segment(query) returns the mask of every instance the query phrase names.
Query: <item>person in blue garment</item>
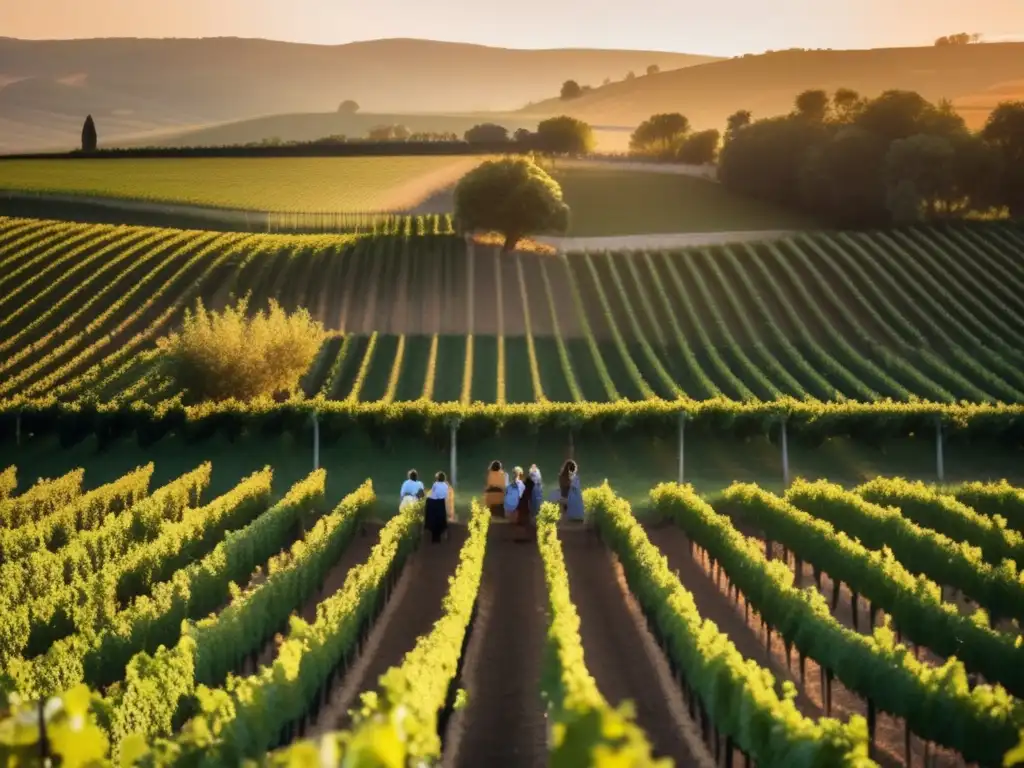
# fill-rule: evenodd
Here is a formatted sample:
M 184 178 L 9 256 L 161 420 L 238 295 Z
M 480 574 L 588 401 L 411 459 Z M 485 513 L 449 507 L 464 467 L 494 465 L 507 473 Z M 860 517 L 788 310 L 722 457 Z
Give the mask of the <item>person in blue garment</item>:
M 570 459 L 565 462 L 558 477 L 561 504 L 563 509 L 563 513 L 569 521 L 580 522 L 584 521 L 584 508 L 577 463 Z
M 542 504 L 544 500 L 543 491 L 543 482 L 541 473 L 536 464 L 531 465 L 528 475 L 527 487 L 531 497 L 530 506 L 531 517 L 536 521 Z

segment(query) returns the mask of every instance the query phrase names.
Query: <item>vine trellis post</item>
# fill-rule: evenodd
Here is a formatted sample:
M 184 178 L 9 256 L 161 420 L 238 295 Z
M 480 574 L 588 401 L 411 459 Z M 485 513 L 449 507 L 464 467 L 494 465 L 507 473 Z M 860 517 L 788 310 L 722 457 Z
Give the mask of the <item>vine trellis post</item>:
M 679 414 L 678 435 L 678 482 L 681 486 L 684 482 L 685 456 L 685 429 L 687 417 L 685 413 Z
M 457 487 L 457 436 L 459 421 L 454 419 L 450 424 L 450 482 L 453 487 Z
M 781 436 L 780 434 L 783 478 L 783 484 L 784 488 L 788 488 L 790 484 L 790 477 L 789 458 L 787 432 L 787 418 L 783 418 L 780 424 Z
M 315 471 L 319 469 L 320 461 L 320 435 L 318 415 L 318 411 L 314 410 L 311 414 L 311 418 L 313 426 L 313 470 Z

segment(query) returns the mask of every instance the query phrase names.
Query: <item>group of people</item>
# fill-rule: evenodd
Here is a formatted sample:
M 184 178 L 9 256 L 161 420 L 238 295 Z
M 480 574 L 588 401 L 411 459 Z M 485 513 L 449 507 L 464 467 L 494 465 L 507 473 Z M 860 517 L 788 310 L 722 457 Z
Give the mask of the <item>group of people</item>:
M 523 529 L 522 539 L 533 539 L 536 534 L 536 520 L 544 500 L 543 478 L 536 464 L 532 465 L 526 474 L 520 466 L 514 467 L 511 474 L 505 471 L 500 461 L 493 461 L 490 465 L 485 484 L 484 501 L 495 517 L 508 518 Z M 582 521 L 584 517 L 582 494 L 576 461 L 567 460 L 558 475 L 558 488 L 551 498 L 562 506 L 562 514 L 572 521 Z
M 508 474 L 500 461 L 493 461 L 488 470 L 484 491 L 484 503 L 495 517 L 509 519 L 523 530 L 520 540 L 533 540 L 536 535 L 536 522 L 541 506 L 544 502 L 543 479 L 537 464 L 532 465 L 526 473 L 518 465 Z M 424 524 L 434 543 L 441 541 L 449 522 L 455 519 L 454 491 L 444 472 L 438 472 L 429 493 L 419 479 L 416 470 L 410 470 L 400 492 L 400 509 L 424 499 Z M 550 499 L 559 503 L 564 517 L 571 521 L 582 522 L 585 516 L 577 463 L 570 459 L 565 462 L 558 476 L 558 487 Z

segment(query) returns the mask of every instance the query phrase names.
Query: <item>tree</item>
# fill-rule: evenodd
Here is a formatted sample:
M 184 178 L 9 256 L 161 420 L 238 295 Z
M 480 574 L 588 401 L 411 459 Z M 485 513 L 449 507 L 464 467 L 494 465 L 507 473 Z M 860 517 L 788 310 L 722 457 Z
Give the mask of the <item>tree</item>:
M 680 113 L 665 113 L 653 115 L 636 128 L 630 139 L 630 150 L 636 153 L 667 157 L 673 156 L 677 151 L 680 143 L 690 129 L 689 120 Z
M 632 70 L 627 73 L 625 80 L 630 81 L 636 78 L 635 74 Z
M 464 176 L 455 188 L 455 217 L 460 232 L 482 231 L 498 231 L 504 236 L 503 251 L 511 251 L 522 238 L 533 233 L 563 232 L 568 228 L 569 208 L 563 201 L 560 186 L 542 169 L 527 158 L 509 158 L 485 162 Z
M 718 171 L 719 179 L 729 190 L 780 205 L 800 208 L 802 201 L 800 190 L 800 169 L 805 158 L 817 146 L 826 142 L 829 137 L 828 127 L 789 116 L 758 120 L 736 132 L 724 145 L 719 156 Z
M 950 141 L 940 136 L 921 134 L 892 142 L 886 155 L 885 172 L 890 207 L 898 223 L 909 223 L 918 219 L 923 211 L 930 220 L 940 211 L 942 201 L 949 201 L 954 197 L 955 183 L 955 153 Z M 917 203 L 918 217 L 910 216 L 910 189 Z
M 338 106 L 338 114 L 352 115 L 356 114 L 360 108 L 358 103 L 353 100 L 345 100 Z
M 90 113 L 86 119 L 83 126 L 81 138 L 81 147 L 83 152 L 89 153 L 96 152 L 98 145 L 98 137 L 96 127 L 93 118 Z
M 740 130 L 750 125 L 752 121 L 752 113 L 748 110 L 740 110 L 727 117 L 727 127 L 724 138 L 726 143 L 732 140 Z
M 220 313 L 207 310 L 200 301 L 195 311 L 187 310 L 181 330 L 157 342 L 162 366 L 189 401 L 236 399 L 247 400 L 261 396 L 270 396 L 295 390 L 302 376 L 310 367 L 325 338 L 324 326 L 312 319 L 305 308 L 289 315 L 272 299 L 268 310 L 249 317 L 247 297 Z
M 612 82 L 610 77 L 605 77 L 602 83 L 602 86 L 606 86 L 610 84 Z
M 889 90 L 866 103 L 856 120 L 856 125 L 893 141 L 924 133 L 948 136 L 964 132 L 966 128 L 962 118 L 946 103 L 935 106 L 914 91 Z
M 1006 166 L 999 150 L 984 140 L 981 134 L 966 133 L 948 139 L 954 150 L 954 197 L 946 203 L 949 209 L 972 210 L 984 212 L 1007 204 L 1005 179 Z
M 1003 102 L 993 110 L 981 132 L 983 140 L 996 150 L 1001 158 L 1002 170 L 1000 182 L 1000 198 L 1014 216 L 1024 216 L 1024 101 Z
M 534 139 L 534 133 L 525 128 L 518 128 L 513 135 L 513 140 L 518 143 L 527 143 Z
M 654 75 L 660 73 L 660 68 L 657 64 L 652 64 L 647 67 L 646 72 L 647 75 Z
M 888 146 L 883 139 L 861 128 L 848 126 L 842 128 L 828 141 L 812 149 L 801 163 L 799 183 L 802 208 L 835 226 L 854 228 L 879 227 L 889 223 L 889 211 L 886 205 L 886 188 L 882 170 Z
M 552 155 L 561 154 L 575 156 L 585 155 L 593 151 L 596 142 L 591 126 L 583 121 L 567 116 L 560 116 L 541 121 L 538 125 L 535 139 L 538 150 Z
M 410 132 L 408 128 L 403 125 L 381 125 L 371 128 L 368 134 L 368 139 L 372 141 L 378 141 L 382 142 L 391 141 L 406 141 L 410 136 Z
M 796 114 L 802 118 L 814 122 L 821 123 L 825 121 L 829 114 L 830 100 L 827 92 L 823 90 L 806 90 L 798 95 L 795 100 Z
M 677 159 L 683 163 L 701 165 L 714 163 L 717 156 L 721 136 L 719 131 L 715 129 L 711 129 L 694 133 L 684 138 L 678 149 Z
M 582 95 L 583 91 L 579 84 L 574 80 L 568 80 L 563 83 L 560 94 L 560 98 L 563 100 L 570 100 L 578 98 Z
M 935 46 L 941 47 L 950 46 L 963 46 L 979 42 L 981 37 L 980 33 L 962 33 L 964 32 L 941 37 L 935 40 Z
M 509 140 L 508 130 L 502 126 L 491 123 L 484 123 L 475 126 L 464 133 L 464 141 L 475 144 L 496 144 L 506 142 Z
M 835 119 L 838 123 L 847 124 L 854 122 L 863 110 L 866 102 L 855 89 L 839 88 L 834 93 L 832 99 L 832 111 Z

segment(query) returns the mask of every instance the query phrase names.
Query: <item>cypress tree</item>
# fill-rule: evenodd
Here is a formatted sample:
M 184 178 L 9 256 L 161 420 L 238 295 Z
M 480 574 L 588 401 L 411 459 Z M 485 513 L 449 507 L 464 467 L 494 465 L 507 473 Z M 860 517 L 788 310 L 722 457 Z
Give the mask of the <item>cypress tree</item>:
M 82 131 L 82 151 L 87 153 L 96 151 L 98 142 L 97 131 L 92 116 L 88 115 L 85 121 Z

